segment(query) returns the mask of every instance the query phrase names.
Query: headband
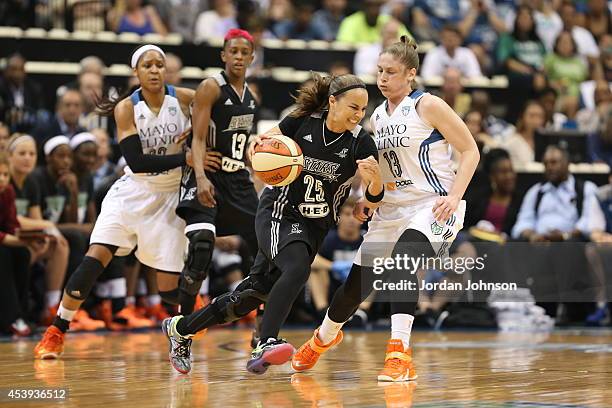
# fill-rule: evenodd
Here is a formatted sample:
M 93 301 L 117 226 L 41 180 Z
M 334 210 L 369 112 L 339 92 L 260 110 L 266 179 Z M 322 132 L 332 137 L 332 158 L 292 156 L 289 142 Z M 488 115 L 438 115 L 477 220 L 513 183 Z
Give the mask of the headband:
M 352 89 L 360 88 L 362 89 L 366 89 L 366 86 L 363 84 L 353 84 L 355 85 L 350 85 L 346 87 L 340 89 L 332 93 L 331 96 L 337 96 Z
M 254 40 L 252 36 L 248 31 L 239 29 L 230 29 L 226 34 L 224 38 L 224 42 L 230 41 L 231 40 L 235 38 L 243 38 L 250 42 L 252 45 L 254 42 Z
M 81 144 L 88 142 L 92 142 L 98 145 L 98 143 L 96 137 L 92 134 L 88 132 L 82 132 L 77 134 L 70 139 L 69 146 L 70 146 L 72 150 L 76 150 Z
M 149 44 L 148 44 L 138 48 L 133 54 L 131 58 L 131 67 L 135 69 L 139 60 L 145 52 L 153 50 L 156 51 L 160 53 L 164 59 L 166 58 L 165 54 L 162 49 L 155 45 Z
M 32 136 L 25 134 L 15 138 L 15 139 L 8 144 L 7 149 L 10 152 L 14 151 L 18 145 L 22 143 L 27 141 L 31 141 L 35 144 L 36 144 L 35 140 Z
M 58 135 L 58 136 L 53 137 L 47 141 L 44 145 L 43 149 L 46 156 L 52 153 L 54 149 L 61 145 L 70 145 L 70 141 L 67 137 L 62 135 Z

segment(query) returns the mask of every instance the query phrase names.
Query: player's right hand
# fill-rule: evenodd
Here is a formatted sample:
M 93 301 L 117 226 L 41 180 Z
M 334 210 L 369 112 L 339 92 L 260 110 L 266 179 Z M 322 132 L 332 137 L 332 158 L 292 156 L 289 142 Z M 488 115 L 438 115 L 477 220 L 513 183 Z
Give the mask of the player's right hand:
M 214 197 L 214 187 L 209 179 L 205 175 L 197 176 L 197 196 L 199 201 L 203 206 L 212 208 L 216 206 L 216 201 Z
M 366 204 L 366 203 L 363 199 L 359 199 L 361 200 L 358 200 L 353 209 L 353 216 L 362 223 L 367 221 L 369 217 L 370 209 Z
M 251 136 L 249 143 L 249 145 L 247 151 L 247 158 L 249 162 L 252 162 L 252 157 L 255 151 L 255 146 L 263 144 L 263 140 L 271 138 L 272 137 L 266 134 L 261 134 L 263 135 L 255 135 Z
M 204 170 L 211 172 L 215 172 L 221 169 L 222 159 L 223 156 L 220 152 L 208 149 L 206 153 L 204 161 Z

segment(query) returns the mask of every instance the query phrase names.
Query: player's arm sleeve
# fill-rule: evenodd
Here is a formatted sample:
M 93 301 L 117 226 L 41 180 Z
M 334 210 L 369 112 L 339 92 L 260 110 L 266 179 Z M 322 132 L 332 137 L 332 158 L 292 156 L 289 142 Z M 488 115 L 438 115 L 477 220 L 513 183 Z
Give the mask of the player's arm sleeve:
M 186 165 L 186 154 L 182 153 L 170 155 L 160 155 L 144 154 L 139 136 L 134 134 L 123 138 L 119 143 L 122 154 L 126 161 L 132 172 L 137 173 L 155 173 L 169 170 Z
M 280 122 L 278 126 L 282 134 L 292 138 L 306 119 L 306 117 L 298 117 L 296 118 L 289 115 Z

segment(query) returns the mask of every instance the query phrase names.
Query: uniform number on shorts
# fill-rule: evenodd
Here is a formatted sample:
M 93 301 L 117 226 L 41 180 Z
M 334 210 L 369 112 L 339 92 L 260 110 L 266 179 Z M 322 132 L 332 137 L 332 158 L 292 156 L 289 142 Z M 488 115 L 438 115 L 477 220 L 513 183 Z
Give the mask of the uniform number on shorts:
M 306 190 L 304 200 L 308 203 L 317 202 L 321 202 L 325 201 L 324 189 L 323 188 L 323 183 L 319 180 L 310 175 L 306 175 L 304 178 L 304 182 L 306 185 Z
M 247 135 L 243 133 L 234 133 L 232 136 L 232 157 L 237 160 L 242 160 L 244 155 L 244 151 L 247 139 Z
M 398 178 L 401 177 L 403 172 L 401 166 L 399 159 L 395 151 L 391 150 L 391 151 L 383 153 L 383 156 L 386 160 L 388 164 L 390 170 L 393 176 Z

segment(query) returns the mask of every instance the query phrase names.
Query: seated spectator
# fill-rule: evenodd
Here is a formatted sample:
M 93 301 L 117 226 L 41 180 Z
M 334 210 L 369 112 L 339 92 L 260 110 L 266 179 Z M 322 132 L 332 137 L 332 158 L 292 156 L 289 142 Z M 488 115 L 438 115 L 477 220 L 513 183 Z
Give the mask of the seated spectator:
M 91 132 L 96 138 L 98 147 L 96 161 L 93 172 L 94 191 L 98 190 L 98 189 L 112 178 L 114 178 L 115 170 L 115 164 L 110 161 L 112 152 L 110 147 L 110 143 L 108 134 L 104 129 L 98 128 L 91 131 Z
M 272 27 L 278 22 L 290 19 L 293 14 L 293 9 L 292 5 L 291 0 L 269 0 L 267 9 L 266 13 L 266 17 L 270 27 Z
M 364 0 L 362 10 L 354 13 L 345 18 L 341 24 L 338 33 L 337 41 L 355 44 L 369 44 L 376 43 L 381 41 L 381 36 L 382 28 L 388 20 L 393 17 L 381 14 L 381 8 L 383 1 L 379 0 Z M 401 23 L 398 35 L 410 35 L 405 26 Z
M 590 0 L 588 3 L 588 10 L 586 15 L 585 28 L 599 41 L 603 36 L 612 32 L 612 17 L 610 8 L 608 2 L 605 0 Z
M 48 139 L 57 135 L 63 135 L 70 138 L 76 134 L 87 130 L 78 123 L 83 113 L 83 97 L 78 90 L 71 89 L 67 89 L 65 93 L 58 99 L 56 106 L 56 114 L 49 122 L 36 128 L 33 132 L 33 136 L 37 139 L 37 144 L 43 144 Z
M 578 109 L 579 99 L 579 84 L 589 77 L 588 65 L 579 57 L 576 51 L 576 45 L 569 31 L 562 31 L 557 38 L 555 43 L 554 52 L 547 55 L 544 63 L 545 71 L 551 86 L 557 90 L 563 107 L 562 110 L 569 118 L 574 118 Z
M 525 99 L 532 97 L 533 91 L 542 89 L 546 83 L 543 71 L 543 63 L 546 50 L 536 33 L 532 9 L 526 6 L 519 6 L 512 33 L 501 34 L 497 48 L 497 60 L 502 72 L 509 76 L 509 87 L 514 91 L 508 95 L 512 99 L 508 101 L 509 108 L 508 117 L 513 121 L 519 113 L 516 109 Z
M 9 165 L 6 153 L 0 153 L 0 263 L 2 267 L 2 285 L 0 285 L 0 306 L 2 310 L 0 317 L 0 331 L 11 332 L 18 336 L 27 336 L 32 332 L 25 320 L 28 311 L 30 267 L 30 252 L 28 248 L 28 243 L 16 236 L 16 231 L 20 226 L 16 216 L 15 194 L 10 184 Z M 36 245 L 35 240 L 30 245 Z
M 434 2 L 427 0 L 416 0 L 414 6 L 411 10 L 412 24 L 411 26 L 420 40 L 430 40 L 438 42 L 439 38 L 438 33 L 442 30 L 444 26 L 451 24 L 459 24 L 466 9 L 469 4 L 450 0 L 439 0 Z
M 318 32 L 322 33 L 323 39 L 327 41 L 333 41 L 336 39 L 339 28 L 342 21 L 345 17 L 345 12 L 347 5 L 347 0 L 323 0 L 321 9 L 315 12 L 312 21 L 312 25 L 317 28 Z
M 184 41 L 189 42 L 193 42 L 195 22 L 200 13 L 206 9 L 209 1 L 205 0 L 182 0 L 176 1 L 160 0 L 156 0 L 155 5 L 160 14 L 161 19 L 170 32 L 180 34 Z
M 578 129 L 583 132 L 591 133 L 595 133 L 599 132 L 601 125 L 605 119 L 605 117 L 612 102 L 612 91 L 608 83 L 604 81 L 596 81 L 592 109 L 586 106 L 577 113 L 576 117 L 576 121 L 578 125 Z
M 492 113 L 492 105 L 488 92 L 476 90 L 472 94 L 472 101 L 470 110 L 478 111 L 483 119 L 483 128 L 486 133 L 490 135 L 499 143 L 501 142 L 513 134 L 515 130 L 514 126 L 509 123 L 508 122 Z
M 94 196 L 93 171 L 98 159 L 97 152 L 98 148 L 96 136 L 88 132 L 84 132 L 76 135 L 70 140 L 70 147 L 73 152 L 73 165 L 72 170 L 77 177 L 78 187 L 78 201 L 77 218 L 76 223 L 79 229 L 88 234 L 93 227 L 96 217 L 96 212 L 94 200 Z
M 578 180 L 569 171 L 569 154 L 563 149 L 554 145 L 549 145 L 544 154 L 545 182 L 539 183 L 533 186 L 527 191 L 520 208 L 516 223 L 512 229 L 512 237 L 532 242 L 561 242 L 579 239 L 582 233 L 586 232 L 588 227 L 582 204 L 588 201 L 598 188 L 593 182 Z
M 398 20 L 391 18 L 382 26 L 382 41 L 372 44 L 359 47 L 354 58 L 354 65 L 353 69 L 356 75 L 377 75 L 377 65 L 378 57 L 382 50 L 394 43 L 398 41 L 401 24 Z
M 559 14 L 563 22 L 563 29 L 555 32 L 555 42 L 561 31 L 569 31 L 576 45 L 576 51 L 584 60 L 592 64 L 595 64 L 600 55 L 599 49 L 592 33 L 585 28 L 578 25 L 578 14 L 574 2 L 570 0 L 564 0 L 561 6 Z
M 607 303 L 607 299 L 610 294 L 606 293 L 607 282 L 612 278 L 608 272 L 606 277 L 605 260 L 608 264 L 612 259 L 612 218 L 612 173 L 610 173 L 609 180 L 609 184 L 600 187 L 591 199 L 585 203 L 588 222 L 589 240 L 594 244 L 587 244 L 586 249 L 586 255 L 589 265 L 589 270 L 596 293 L 596 310 L 586 318 L 586 324 L 598 326 L 610 321 L 610 315 Z
M 253 17 L 248 22 L 247 26 L 249 33 L 253 36 L 254 59 L 247 69 L 247 77 L 260 76 L 266 76 L 267 74 L 265 62 L 265 50 L 262 44 L 263 39 L 268 38 L 274 38 L 273 34 L 267 30 L 265 20 L 258 17 Z
M 0 153 L 5 151 L 10 137 L 10 132 L 8 127 L 2 122 L 0 122 Z
M 326 33 L 321 30 L 319 26 L 313 24 L 313 16 L 315 8 L 313 3 L 309 0 L 300 0 L 295 2 L 293 18 L 276 23 L 273 28 L 273 32 L 278 38 L 283 40 L 292 39 L 298 39 L 307 41 L 314 40 L 325 40 Z
M 544 128 L 554 130 L 559 130 L 565 127 L 568 121 L 568 117 L 557 109 L 558 103 L 558 93 L 554 88 L 547 86 L 538 93 L 537 101 L 540 103 L 544 110 L 545 117 Z
M 507 150 L 511 158 L 513 166 L 520 169 L 528 163 L 535 161 L 535 131 L 544 126 L 544 110 L 540 103 L 535 101 L 529 101 L 525 106 L 522 114 L 516 126 L 516 133 L 502 143 L 502 147 Z
M 421 70 L 421 77 L 426 80 L 436 77 L 441 77 L 447 69 L 451 67 L 457 69 L 468 79 L 474 78 L 482 76 L 481 70 L 475 55 L 469 48 L 461 47 L 462 39 L 460 32 L 455 26 L 445 26 L 440 35 L 442 44 L 430 50 L 425 56 Z
M 83 111 L 79 119 L 79 125 L 83 128 L 89 130 L 97 128 L 103 128 L 110 132 L 114 130 L 114 122 L 107 117 L 99 114 L 96 109 L 96 101 L 104 95 L 104 77 L 94 72 L 84 72 L 79 75 L 77 82 L 78 89 L 82 96 L 83 104 Z
M 471 104 L 471 95 L 463 92 L 462 76 L 461 71 L 455 68 L 449 68 L 444 72 L 443 79 L 443 83 L 438 96 L 444 100 L 459 116 L 465 115 Z
M 489 233 L 504 234 L 510 236 L 512 228 L 516 221 L 522 197 L 516 190 L 516 175 L 509 155 L 504 149 L 491 149 L 484 157 L 483 171 L 488 175 L 489 181 L 478 193 L 478 200 L 473 200 L 467 210 L 464 226 L 469 227 L 474 226 Z
M 181 72 L 183 65 L 181 58 L 176 55 L 172 53 L 166 53 L 166 66 L 165 83 L 169 85 L 177 86 L 181 86 L 182 82 L 182 76 Z
M 215 39 L 223 39 L 226 33 L 231 29 L 238 28 L 238 24 L 236 20 L 236 10 L 231 0 L 212 0 L 212 9 L 201 13 L 196 20 L 194 32 L 194 40 L 196 44 Z
M 479 111 L 475 110 L 469 110 L 464 116 L 464 121 L 470 132 L 474 138 L 477 144 L 480 153 L 487 152 L 492 148 L 496 147 L 498 144 L 490 135 L 486 133 L 484 126 L 484 121 L 482 115 Z
M 44 98 L 40 85 L 27 77 L 25 69 L 26 59 L 19 54 L 13 54 L 7 57 L 6 64 L 0 83 L 0 120 L 10 127 L 12 132 L 29 132 L 36 126 L 40 116 L 44 111 Z
M 587 144 L 590 160 L 593 162 L 605 163 L 612 167 L 612 106 L 608 105 L 606 110 L 603 114 L 599 132 L 588 135 Z
M 118 0 L 113 8 L 109 12 L 107 17 L 108 23 L 112 30 L 118 33 L 123 33 L 127 32 L 141 35 L 152 34 L 166 35 L 168 32 L 155 8 L 149 5 L 143 7 L 142 0 Z
M 43 219 L 41 209 L 41 200 L 39 186 L 31 175 L 36 165 L 37 151 L 34 139 L 28 135 L 16 135 L 11 138 L 8 149 L 10 166 L 11 184 L 15 192 L 16 197 L 15 202 L 18 220 L 23 230 L 43 230 L 51 236 L 36 251 L 32 251 L 32 261 L 45 262 L 45 302 L 41 322 L 45 326 L 50 325 L 57 312 L 61 295 L 61 291 L 67 268 L 69 253 L 68 242 L 53 223 Z

